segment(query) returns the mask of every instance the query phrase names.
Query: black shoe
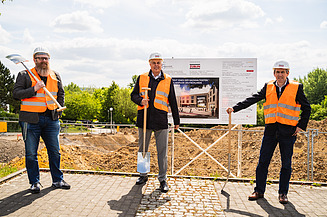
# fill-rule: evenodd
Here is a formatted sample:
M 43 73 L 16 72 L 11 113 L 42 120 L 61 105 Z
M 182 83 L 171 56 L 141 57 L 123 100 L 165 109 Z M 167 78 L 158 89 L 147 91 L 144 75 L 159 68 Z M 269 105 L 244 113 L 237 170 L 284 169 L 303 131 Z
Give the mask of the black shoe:
M 169 188 L 166 181 L 164 180 L 160 182 L 160 191 L 164 193 L 168 192 L 169 190 Z
M 288 199 L 286 194 L 279 194 L 279 202 L 282 204 L 287 204 L 288 203 Z
M 148 180 L 148 176 L 141 176 L 137 179 L 136 184 L 137 185 L 145 184 Z
M 40 188 L 42 185 L 38 182 L 33 184 L 32 184 L 30 188 L 32 194 L 40 193 Z
M 62 180 L 58 182 L 54 182 L 52 185 L 53 188 L 69 189 L 71 188 L 71 186 L 63 180 Z

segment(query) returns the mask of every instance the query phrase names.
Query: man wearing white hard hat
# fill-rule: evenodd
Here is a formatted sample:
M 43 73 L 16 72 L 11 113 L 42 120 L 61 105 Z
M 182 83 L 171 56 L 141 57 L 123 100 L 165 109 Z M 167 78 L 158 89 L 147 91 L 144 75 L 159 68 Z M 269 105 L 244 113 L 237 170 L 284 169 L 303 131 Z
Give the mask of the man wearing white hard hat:
M 253 193 L 247 198 L 250 200 L 256 200 L 264 197 L 264 193 L 266 188 L 266 183 L 269 165 L 278 142 L 281 156 L 281 166 L 279 182 L 278 198 L 280 203 L 284 204 L 288 203 L 288 199 L 287 195 L 289 188 L 289 182 L 291 175 L 291 161 L 293 153 L 293 148 L 298 132 L 304 130 L 305 132 L 308 123 L 311 111 L 311 107 L 303 91 L 303 85 L 297 82 L 288 79 L 289 71 L 290 68 L 288 62 L 284 61 L 279 61 L 274 64 L 273 69 L 274 75 L 276 79 L 266 83 L 260 91 L 243 101 L 238 103 L 231 108 L 227 108 L 226 113 L 237 112 L 250 106 L 264 99 L 265 99 L 264 108 L 265 128 L 260 151 L 259 161 L 256 170 L 256 186 Z
M 55 188 L 70 189 L 70 185 L 63 180 L 63 174 L 60 168 L 60 161 L 59 132 L 60 128 L 59 117 L 61 116 L 61 112 L 57 112 L 55 102 L 47 95 L 43 89 L 44 86 L 50 92 L 60 105 L 64 106 L 64 91 L 60 77 L 58 73 L 50 69 L 49 60 L 50 62 L 50 55 L 48 49 L 44 47 L 37 47 L 33 53 L 33 59 L 36 66 L 29 71 L 26 70 L 19 72 L 13 91 L 13 97 L 18 100 L 21 100 L 21 104 L 19 116 L 19 122 L 22 129 L 22 133 L 25 144 L 26 167 L 29 180 L 31 187 L 30 189 L 32 193 L 39 193 L 41 187 L 40 180 L 39 167 L 37 153 L 40 137 L 42 138 L 47 149 L 49 161 L 49 166 L 53 182 L 52 187 Z M 30 73 L 34 74 L 35 78 Z
M 168 105 L 170 106 L 175 127 L 175 129 L 178 129 L 180 122 L 176 97 L 173 82 L 170 76 L 161 71 L 163 59 L 160 53 L 152 53 L 149 58 L 150 71 L 140 75 L 137 79 L 137 81 L 131 94 L 132 101 L 138 105 L 137 123 L 136 124 L 139 130 L 139 151 L 142 152 L 143 148 L 143 130 L 146 130 L 146 153 L 148 149 L 152 132 L 154 132 L 156 143 L 158 158 L 158 162 L 159 170 L 158 179 L 160 183 L 160 191 L 166 193 L 169 189 L 166 179 L 167 165 L 168 139 Z M 146 183 L 148 179 L 147 173 L 141 173 L 136 183 L 138 185 Z M 143 129 L 144 113 L 144 107 L 147 106 L 146 129 Z M 148 97 L 146 100 L 144 92 L 146 91 L 142 88 L 150 88 Z

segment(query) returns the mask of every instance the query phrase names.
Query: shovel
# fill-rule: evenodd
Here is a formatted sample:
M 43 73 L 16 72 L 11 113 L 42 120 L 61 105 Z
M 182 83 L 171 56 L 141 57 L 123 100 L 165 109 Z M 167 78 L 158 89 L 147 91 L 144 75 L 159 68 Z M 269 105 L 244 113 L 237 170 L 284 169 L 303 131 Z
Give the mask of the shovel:
M 231 113 L 229 113 L 229 117 L 228 130 L 229 134 L 228 132 L 228 174 L 225 182 L 221 190 L 221 193 L 223 193 L 223 189 L 224 189 L 228 181 L 230 173 L 230 169 L 231 153 Z
M 21 56 L 17 54 L 12 54 L 5 57 L 7 58 L 13 62 L 17 64 L 21 63 L 28 71 L 33 77 L 36 81 L 37 82 L 40 80 L 32 73 L 30 69 L 28 69 L 24 62 L 27 61 L 26 59 Z M 57 106 L 58 107 L 57 111 L 59 112 L 64 110 L 67 107 L 62 107 L 49 91 L 45 88 L 47 87 L 43 87 L 43 89 L 46 93 L 53 101 Z
M 147 106 L 144 106 L 144 115 L 143 134 L 143 152 L 138 152 L 137 167 L 137 172 L 142 173 L 149 173 L 150 171 L 150 154 L 149 152 L 145 152 L 146 133 L 146 129 L 147 113 Z M 149 98 L 148 97 L 148 90 L 151 90 L 151 88 L 142 88 L 142 90 L 145 90 L 145 99 Z

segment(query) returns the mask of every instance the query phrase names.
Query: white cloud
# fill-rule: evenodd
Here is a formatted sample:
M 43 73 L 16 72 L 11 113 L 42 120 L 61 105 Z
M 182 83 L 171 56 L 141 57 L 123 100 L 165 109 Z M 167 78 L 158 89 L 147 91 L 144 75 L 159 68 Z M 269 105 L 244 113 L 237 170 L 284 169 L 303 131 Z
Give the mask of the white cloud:
M 253 57 L 258 59 L 258 88 L 262 87 L 263 83 L 273 78 L 271 67 L 276 60 L 284 59 L 290 62 L 292 69 L 291 77 L 303 76 L 315 67 L 321 67 L 326 68 L 327 50 L 327 44 L 325 35 L 310 30 L 315 26 L 322 28 L 322 32 L 327 29 L 326 18 L 323 13 L 316 13 L 324 6 L 321 2 L 312 4 L 312 9 L 306 10 L 307 18 L 304 24 L 298 16 L 301 10 L 288 1 L 272 0 L 277 4 L 273 4 L 268 0 L 155 0 L 133 1 L 104 0 L 94 1 L 86 0 L 58 1 L 42 0 L 29 0 L 16 5 L 10 4 L 6 5 L 6 14 L 1 15 L 0 38 L 0 61 L 7 64 L 13 73 L 18 73 L 23 66 L 14 64 L 4 57 L 9 54 L 18 53 L 31 61 L 26 63 L 29 67 L 33 67 L 32 52 L 36 46 L 41 45 L 45 46 L 51 51 L 51 67 L 62 75 L 64 85 L 72 82 L 81 85 L 109 86 L 112 81 L 124 86 L 131 81 L 132 75 L 144 72 L 149 69 L 147 58 L 150 53 L 156 51 L 161 52 L 165 58 L 173 57 L 178 58 L 216 58 Z M 18 9 L 31 11 L 30 16 L 21 17 L 17 16 Z M 279 5 L 283 5 L 282 10 L 276 10 Z M 186 28 L 180 28 L 183 24 Z
M 98 0 L 94 1 L 86 0 L 74 0 L 74 2 L 80 3 L 86 5 L 97 8 L 108 8 L 118 3 L 120 1 L 116 0 Z
M 283 22 L 284 18 L 281 16 L 280 16 L 276 18 L 276 21 L 280 23 Z
M 184 26 L 203 28 L 218 29 L 229 27 L 246 27 L 244 28 L 253 27 L 257 27 L 256 19 L 264 16 L 265 14 L 263 10 L 257 5 L 251 2 L 244 0 L 231 0 L 211 1 L 208 0 L 204 1 L 195 1 L 191 9 L 186 15 L 187 21 Z
M 279 23 L 283 22 L 284 18 L 281 16 L 278 17 L 273 19 L 274 18 L 267 18 L 265 22 L 265 25 L 271 25 L 277 22 L 278 23 Z
M 327 29 L 327 21 L 323 21 L 320 25 L 320 28 L 323 29 Z
M 62 41 L 48 44 L 47 46 L 53 54 L 53 64 L 58 71 L 63 73 L 64 84 L 72 82 L 83 85 L 109 86 L 112 80 L 122 86 L 126 86 L 131 80 L 132 75 L 139 74 L 148 70 L 147 57 L 151 52 L 158 51 L 162 53 L 165 58 L 200 57 L 204 58 L 217 57 L 231 58 L 236 57 L 254 57 L 258 59 L 258 79 L 259 87 L 269 80 L 273 78 L 271 69 L 274 62 L 281 59 L 289 61 L 292 67 L 292 78 L 305 75 L 314 67 L 321 66 L 327 56 L 327 51 L 319 48 L 314 48 L 312 44 L 308 41 L 298 41 L 290 43 L 283 43 L 277 44 L 272 42 L 264 44 L 248 43 L 234 43 L 230 42 L 224 43 L 218 46 L 214 46 L 199 44 L 184 43 L 180 41 L 169 39 L 139 40 L 125 38 L 74 38 L 76 39 Z
M 11 41 L 10 37 L 11 37 L 10 33 L 6 31 L 6 30 L 2 28 L 1 23 L 0 25 L 0 43 L 3 44 L 9 43 Z
M 33 43 L 34 41 L 34 39 L 31 34 L 29 30 L 29 29 L 26 28 L 24 31 L 24 36 L 23 34 L 24 42 L 29 43 Z
M 77 11 L 70 14 L 65 14 L 61 15 L 54 19 L 54 20 L 50 25 L 54 27 L 56 32 L 88 32 L 99 33 L 104 31 L 101 27 L 101 22 L 97 19 L 89 15 L 90 14 L 86 11 Z
M 273 19 L 269 18 L 267 18 L 265 22 L 265 25 L 270 25 L 274 23 Z

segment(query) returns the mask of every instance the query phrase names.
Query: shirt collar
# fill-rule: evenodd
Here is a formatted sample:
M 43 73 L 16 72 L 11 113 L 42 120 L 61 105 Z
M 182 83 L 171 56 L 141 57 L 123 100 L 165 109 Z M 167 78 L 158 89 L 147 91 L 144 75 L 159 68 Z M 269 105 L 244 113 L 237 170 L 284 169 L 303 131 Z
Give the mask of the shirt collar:
M 278 85 L 277 81 L 275 81 L 275 85 L 281 89 L 282 88 L 288 84 L 288 77 L 285 82 L 281 87 L 279 86 Z
M 162 71 L 159 71 L 161 72 L 157 75 L 159 76 L 154 76 L 153 72 L 151 70 L 150 72 L 151 74 L 154 79 L 156 80 L 162 76 Z

